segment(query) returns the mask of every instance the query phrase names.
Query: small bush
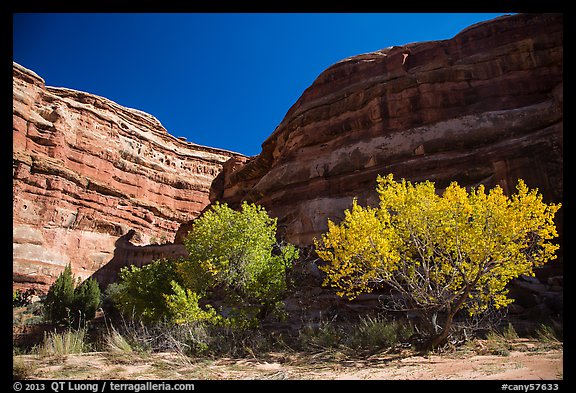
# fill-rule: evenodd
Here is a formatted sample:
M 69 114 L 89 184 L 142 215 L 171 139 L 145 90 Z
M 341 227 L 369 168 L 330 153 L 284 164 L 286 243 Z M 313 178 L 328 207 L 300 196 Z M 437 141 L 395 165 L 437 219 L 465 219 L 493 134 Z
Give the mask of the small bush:
M 317 326 L 309 325 L 304 326 L 300 331 L 298 337 L 298 343 L 304 349 L 332 349 L 336 348 L 357 350 L 358 349 L 374 350 L 393 347 L 400 343 L 406 342 L 414 333 L 413 328 L 406 323 L 394 320 L 390 321 L 380 315 L 375 316 L 362 316 L 358 322 L 338 325 L 332 321 L 321 321 Z
M 402 342 L 406 342 L 414 332 L 410 325 L 396 321 L 387 321 L 384 317 L 380 316 L 371 317 L 371 316 L 362 317 L 356 329 L 353 330 L 351 335 L 348 336 L 347 345 L 354 348 L 358 347 L 372 349 L 388 347 L 392 347 Z
M 514 327 L 511 323 L 509 323 L 502 333 L 502 337 L 506 340 L 511 341 L 515 340 L 519 338 L 519 336 Z
M 42 302 L 35 302 L 23 307 L 18 307 L 13 309 L 13 326 L 17 326 L 32 325 L 40 324 L 44 322 L 43 313 L 43 307 Z
M 89 320 L 93 319 L 100 304 L 100 290 L 96 281 L 91 278 L 85 281 L 75 288 L 74 283 L 75 279 L 72 273 L 70 264 L 69 263 L 49 289 L 44 304 L 44 314 L 46 319 L 52 323 L 69 325 L 76 324 L 82 324 Z
M 55 323 L 70 322 L 72 304 L 74 300 L 74 279 L 70 265 L 67 265 L 63 272 L 59 275 L 48 291 L 44 305 L 45 316 L 48 321 Z
M 19 290 L 13 291 L 13 308 L 16 307 L 25 307 L 31 304 L 32 302 L 32 297 L 37 296 L 37 292 L 35 289 L 31 288 L 24 291 Z
M 172 321 L 177 324 L 200 321 L 212 324 L 222 323 L 223 319 L 220 315 L 218 315 L 212 306 L 207 305 L 205 310 L 201 309 L 198 303 L 200 296 L 196 293 L 189 289 L 184 290 L 177 282 L 173 281 L 172 280 L 171 285 L 174 293 L 169 295 L 165 295 L 166 304 Z
M 74 354 L 83 353 L 87 351 L 89 347 L 86 341 L 86 329 L 80 329 L 78 330 L 68 330 L 62 333 L 52 332 L 45 334 L 43 342 L 37 349 L 38 356 L 43 357 L 53 356 L 58 357 L 65 357 L 70 354 Z
M 133 353 L 133 348 L 128 342 L 117 330 L 113 328 L 111 333 L 107 334 L 104 339 L 106 348 L 109 352 L 116 353 Z
M 72 312 L 77 313 L 80 319 L 82 319 L 86 321 L 94 318 L 97 310 L 99 308 L 101 301 L 100 297 L 101 295 L 100 289 L 96 280 L 89 278 L 74 289 L 74 298 L 72 304 Z
M 333 321 L 322 321 L 316 326 L 308 324 L 301 329 L 298 336 L 298 341 L 300 346 L 305 349 L 328 349 L 337 347 L 342 341 L 343 332 L 337 328 Z
M 168 341 L 171 343 L 177 352 L 185 356 L 199 355 L 206 353 L 211 346 L 214 340 L 207 324 L 195 321 L 176 325 L 172 325 L 168 331 L 167 336 Z
M 560 341 L 555 331 L 551 326 L 543 324 L 540 324 L 536 330 L 535 335 L 537 340 L 544 343 L 557 343 Z
M 33 367 L 31 364 L 27 363 L 20 357 L 13 356 L 13 380 L 24 380 L 29 378 L 33 373 Z
M 486 340 L 486 350 L 491 354 L 501 356 L 509 356 L 511 347 L 510 343 L 500 334 L 496 332 L 488 332 Z
M 178 282 L 178 276 L 175 269 L 175 262 L 167 259 L 160 259 L 141 267 L 131 266 L 122 268 L 120 272 L 120 282 L 108 286 L 106 293 L 107 297 L 120 311 L 124 316 L 136 315 L 143 321 L 147 323 L 160 321 L 168 316 L 170 312 L 167 306 L 165 295 L 173 293 L 171 282 Z
M 518 334 L 511 323 L 509 323 L 506 328 L 505 328 L 500 332 L 493 330 L 489 332 L 486 337 L 486 348 L 488 352 L 495 355 L 504 356 L 509 356 L 510 352 L 513 348 L 513 342 L 519 338 Z

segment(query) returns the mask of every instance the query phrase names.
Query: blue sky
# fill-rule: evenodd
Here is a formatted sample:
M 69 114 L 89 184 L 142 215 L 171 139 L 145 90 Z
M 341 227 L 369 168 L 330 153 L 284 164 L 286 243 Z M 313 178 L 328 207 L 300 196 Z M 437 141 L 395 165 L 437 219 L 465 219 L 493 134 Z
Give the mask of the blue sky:
M 121 105 L 141 110 L 154 115 L 173 136 L 185 136 L 191 142 L 252 155 L 261 152 L 261 143 L 270 135 L 302 93 L 323 70 L 341 59 L 395 45 L 450 38 L 469 25 L 494 18 L 502 14 L 493 13 L 403 14 L 320 13 L 308 14 L 167 14 L 95 14 L 30 14 L 13 14 L 13 60 L 42 76 L 49 86 L 67 87 L 106 97 Z

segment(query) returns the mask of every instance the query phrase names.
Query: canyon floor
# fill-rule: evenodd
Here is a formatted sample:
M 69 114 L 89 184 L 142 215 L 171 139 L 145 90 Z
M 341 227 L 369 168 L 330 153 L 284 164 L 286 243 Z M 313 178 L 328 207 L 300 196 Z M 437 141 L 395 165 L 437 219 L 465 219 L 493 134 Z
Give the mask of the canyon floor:
M 323 380 L 362 380 L 366 379 L 377 380 L 563 380 L 563 349 L 561 343 L 550 345 L 520 339 L 511 350 L 501 354 L 483 353 L 485 343 L 476 340 L 474 346 L 439 354 L 421 355 L 408 350 L 397 353 L 381 353 L 363 357 L 351 358 L 336 351 L 301 354 L 296 352 L 271 353 L 244 359 L 222 358 L 217 359 L 201 358 L 190 358 L 174 353 L 122 353 L 94 352 L 68 356 L 64 358 L 42 357 L 35 355 L 20 355 L 14 357 L 15 362 L 26 374 L 26 379 L 92 379 L 169 380 L 263 380 L 276 379 Z

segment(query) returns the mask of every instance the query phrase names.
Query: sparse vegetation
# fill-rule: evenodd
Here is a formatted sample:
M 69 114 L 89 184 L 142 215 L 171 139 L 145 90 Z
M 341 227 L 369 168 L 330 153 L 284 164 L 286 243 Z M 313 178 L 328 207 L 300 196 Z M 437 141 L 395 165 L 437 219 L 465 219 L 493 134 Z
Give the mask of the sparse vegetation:
M 535 333 L 536 339 L 543 343 L 554 344 L 558 344 L 561 339 L 552 326 L 544 324 L 540 324 L 537 329 Z
M 89 345 L 86 340 L 86 329 L 81 329 L 75 330 L 69 329 L 62 333 L 51 332 L 45 335 L 44 340 L 40 346 L 36 350 L 37 355 L 41 357 L 53 357 L 64 358 L 69 355 L 83 353 L 89 350 Z
M 357 322 L 339 325 L 331 321 L 322 321 L 314 326 L 310 324 L 304 326 L 299 332 L 296 345 L 303 351 L 323 349 L 321 350 L 338 349 L 348 355 L 358 354 L 358 350 L 371 352 L 375 351 L 395 349 L 399 345 L 411 347 L 410 339 L 415 332 L 408 323 L 395 320 L 388 320 L 381 314 L 373 316 L 362 316 Z
M 37 296 L 37 290 L 31 288 L 24 291 L 18 290 L 13 291 L 13 307 L 25 307 L 31 304 L 34 297 Z
M 360 322 L 349 337 L 348 342 L 349 346 L 369 349 L 378 348 L 386 348 L 393 347 L 401 343 L 409 343 L 409 339 L 414 333 L 412 326 L 405 322 L 401 322 L 396 320 L 389 321 L 381 315 L 369 316 L 361 317 Z
M 30 363 L 26 362 L 23 358 L 13 355 L 13 380 L 25 380 L 32 376 L 34 372 L 33 367 Z
M 117 330 L 113 328 L 111 332 L 107 334 L 104 339 L 106 348 L 109 352 L 114 353 L 132 353 L 133 351 L 132 346 L 128 342 Z

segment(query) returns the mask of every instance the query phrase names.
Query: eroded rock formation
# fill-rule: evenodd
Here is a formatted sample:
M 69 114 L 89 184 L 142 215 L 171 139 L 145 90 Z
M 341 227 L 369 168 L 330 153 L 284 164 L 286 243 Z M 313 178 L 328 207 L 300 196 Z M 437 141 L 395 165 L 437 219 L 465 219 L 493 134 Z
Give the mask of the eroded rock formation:
M 264 205 L 272 216 L 279 217 L 279 227 L 286 240 L 305 246 L 326 230 L 328 218 L 338 221 L 355 196 L 361 204 L 376 204 L 375 182 L 377 175 L 390 173 L 413 181 L 432 180 L 442 189 L 453 179 L 466 186 L 498 184 L 511 193 L 519 177 L 531 187 L 538 187 L 546 201 L 561 202 L 563 187 L 563 22 L 561 14 L 518 14 L 473 25 L 449 40 L 407 44 L 345 59 L 325 70 L 288 111 L 283 121 L 263 144 L 261 154 L 253 158 L 190 143 L 169 135 L 153 116 L 124 107 L 104 98 L 68 89 L 46 87 L 43 80 L 34 73 L 14 63 L 13 146 L 13 205 L 14 243 L 13 266 L 15 285 L 47 287 L 68 262 L 77 276 L 86 277 L 96 272 L 101 282 L 110 282 L 119 267 L 128 263 L 144 264 L 155 258 L 184 254 L 182 244 L 153 245 L 180 240 L 191 222 L 211 201 L 226 202 L 235 207 L 244 199 Z M 562 209 L 557 220 L 562 229 Z
M 412 181 L 432 180 L 441 189 L 454 180 L 465 186 L 500 184 L 506 192 L 513 192 L 519 177 L 531 187 L 538 187 L 547 201 L 559 202 L 562 198 L 563 136 L 563 21 L 561 15 L 517 14 L 470 26 L 451 39 L 396 46 L 342 60 L 324 71 L 289 110 L 282 122 L 263 144 L 261 154 L 246 162 L 233 158 L 211 192 L 214 198 L 236 205 L 243 199 L 264 205 L 272 215 L 279 218 L 286 240 L 307 246 L 326 229 L 328 218 L 338 221 L 355 196 L 361 204 L 376 204 L 375 182 L 377 175 L 394 174 L 396 179 L 404 177 Z
M 45 86 L 43 79 L 31 71 L 15 63 L 13 67 L 13 277 L 16 287 L 37 286 L 45 289 L 69 262 L 78 277 L 86 278 L 116 258 L 143 264 L 155 257 L 177 255 L 185 250 L 180 246 L 159 248 L 149 244 L 172 242 L 179 225 L 197 216 L 208 203 L 211 183 L 228 159 L 242 155 L 222 150 L 196 145 L 170 135 L 153 116 L 140 111 L 123 107 L 105 98 L 73 90 Z M 130 242 L 118 241 L 131 232 Z

